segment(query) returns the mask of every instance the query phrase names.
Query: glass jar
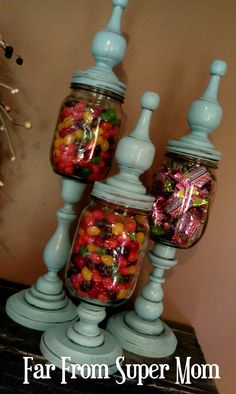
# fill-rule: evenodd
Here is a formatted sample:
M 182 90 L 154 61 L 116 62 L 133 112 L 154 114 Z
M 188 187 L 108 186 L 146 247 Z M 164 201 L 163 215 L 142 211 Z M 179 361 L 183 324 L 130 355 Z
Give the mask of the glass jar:
M 111 167 L 113 155 L 119 135 L 122 115 L 121 104 L 123 101 L 123 97 L 110 91 L 85 85 L 72 84 L 72 89 L 71 93 L 64 101 L 61 107 L 51 148 L 51 163 L 55 172 L 61 175 L 79 179 L 85 182 L 91 182 L 104 179 L 107 175 Z
M 167 161 L 154 176 L 152 186 L 151 193 L 155 198 L 150 219 L 150 235 L 152 240 L 161 242 L 161 243 L 179 248 L 188 248 L 194 245 L 202 236 L 207 223 L 210 203 L 213 195 L 215 180 L 214 171 L 217 167 L 214 162 L 172 153 L 166 153 Z
M 67 266 L 66 275 L 67 286 L 72 296 L 79 298 L 91 303 L 104 306 L 115 305 L 119 305 L 127 300 L 131 295 L 135 287 L 141 264 L 144 257 L 148 242 L 148 236 L 149 228 L 147 218 L 147 212 L 113 204 L 102 199 L 93 197 L 91 204 L 84 210 L 80 218 Z

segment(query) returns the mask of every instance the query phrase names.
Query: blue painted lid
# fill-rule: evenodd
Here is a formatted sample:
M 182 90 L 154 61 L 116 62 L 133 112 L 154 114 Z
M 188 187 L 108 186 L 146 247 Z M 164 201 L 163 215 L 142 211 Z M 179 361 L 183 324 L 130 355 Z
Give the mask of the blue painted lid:
M 221 60 L 215 60 L 211 65 L 209 70 L 211 77 L 205 92 L 200 98 L 194 101 L 190 107 L 188 115 L 188 123 L 190 127 L 190 132 L 185 136 L 176 141 L 171 139 L 168 143 L 167 148 L 167 152 L 177 153 L 185 155 L 215 162 L 219 161 L 221 157 L 221 153 L 215 150 L 213 145 L 207 135 L 214 129 L 219 126 L 222 116 L 222 109 L 217 100 L 217 96 L 220 79 L 226 72 L 227 66 L 225 62 Z
M 151 167 L 155 153 L 155 147 L 151 141 L 149 135 L 150 124 L 152 113 L 159 105 L 159 96 L 153 92 L 145 92 L 141 99 L 141 105 L 142 111 L 134 130 L 130 135 L 122 137 L 116 149 L 116 159 L 120 170 L 117 175 L 107 178 L 105 181 L 95 182 L 91 195 L 116 204 L 119 204 L 126 207 L 139 209 L 145 211 L 150 211 L 154 201 L 154 197 L 146 193 L 146 189 L 139 178 L 142 173 Z
M 126 50 L 126 41 L 120 30 L 120 23 L 123 9 L 127 6 L 129 0 L 112 0 L 113 7 L 113 12 L 106 28 L 95 35 L 92 45 L 92 54 L 95 60 L 96 64 L 95 66 L 83 71 L 78 70 L 74 73 L 71 81 L 72 85 L 77 84 L 89 85 L 98 88 L 106 89 L 115 93 L 123 97 L 126 90 L 126 85 L 120 81 L 113 71 L 113 67 L 117 65 L 123 58 Z

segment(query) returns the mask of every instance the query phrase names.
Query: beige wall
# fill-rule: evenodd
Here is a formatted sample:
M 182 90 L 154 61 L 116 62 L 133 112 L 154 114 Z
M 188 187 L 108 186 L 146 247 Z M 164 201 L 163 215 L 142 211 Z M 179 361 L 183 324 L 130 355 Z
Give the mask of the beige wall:
M 207 231 L 200 243 L 190 250 L 178 252 L 179 263 L 167 276 L 165 287 L 165 318 L 189 323 L 194 326 L 208 361 L 220 364 L 222 378 L 218 385 L 223 394 L 234 393 L 233 366 L 235 362 L 235 281 L 236 275 L 235 252 L 235 201 L 236 185 L 235 181 L 236 137 L 235 129 L 236 85 L 236 2 L 228 0 L 129 0 L 129 5 L 123 18 L 122 27 L 128 38 L 128 50 L 122 66 L 118 68 L 119 76 L 129 84 L 124 107 L 126 122 L 124 126 L 125 134 L 132 129 L 139 113 L 139 97 L 146 90 L 154 90 L 160 94 L 161 103 L 152 120 L 151 137 L 157 148 L 157 154 L 153 166 L 143 178 L 146 184 L 150 185 L 152 173 L 163 159 L 167 139 L 181 137 L 187 131 L 186 116 L 190 102 L 201 94 L 208 80 L 208 69 L 212 59 L 221 58 L 228 62 L 228 72 L 221 82 L 219 99 L 225 113 L 220 127 L 212 136 L 215 147 L 224 153 L 218 172 L 218 190 Z M 61 206 L 60 193 L 60 178 L 51 171 L 48 155 L 49 148 L 60 102 L 67 93 L 72 72 L 78 68 L 83 69 L 94 64 L 89 51 L 93 34 L 104 26 L 111 12 L 111 0 L 0 0 L 0 32 L 24 58 L 24 64 L 21 68 L 12 61 L 6 61 L 1 52 L 0 79 L 19 87 L 21 92 L 12 102 L 15 109 L 31 119 L 33 126 L 32 133 L 20 130 L 11 133 L 17 152 L 18 160 L 12 164 L 6 157 L 6 143 L 1 135 L 1 157 L 0 178 L 4 180 L 5 186 L 0 192 L 0 277 L 29 284 L 46 271 L 42 261 L 43 248 L 56 226 L 55 212 Z M 147 264 L 138 287 L 146 280 L 146 271 L 150 268 Z

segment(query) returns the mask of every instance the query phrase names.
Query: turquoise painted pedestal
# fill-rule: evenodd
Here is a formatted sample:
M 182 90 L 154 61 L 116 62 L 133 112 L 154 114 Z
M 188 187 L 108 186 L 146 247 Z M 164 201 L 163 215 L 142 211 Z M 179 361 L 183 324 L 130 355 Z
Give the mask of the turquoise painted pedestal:
M 59 209 L 57 213 L 58 225 L 54 234 L 46 246 L 44 252 L 44 260 L 45 264 L 48 269 L 48 273 L 40 277 L 32 287 L 15 294 L 8 299 L 6 305 L 6 312 L 13 320 L 22 325 L 37 330 L 44 330 L 51 326 L 65 322 L 69 322 L 74 321 L 77 315 L 76 308 L 66 295 L 63 289 L 63 283 L 57 273 L 65 266 L 71 246 L 69 232 L 71 224 L 73 223 L 77 216 L 74 210 L 74 205 L 80 200 L 85 189 L 86 185 L 70 179 L 62 178 L 62 198 L 64 202 L 63 208 Z
M 135 304 L 134 311 L 117 314 L 110 318 L 108 322 L 107 329 L 116 339 L 122 348 L 136 354 L 148 357 L 166 357 L 174 353 L 177 343 L 176 337 L 173 332 L 160 318 L 163 311 L 163 294 L 162 285 L 164 282 L 164 272 L 174 266 L 177 262 L 174 258 L 176 250 L 175 248 L 165 246 L 160 244 L 156 244 L 153 249 L 148 255 L 153 266 L 153 271 L 149 277 L 149 281 L 144 287 L 140 296 L 136 299 Z
M 107 331 L 111 333 L 123 349 L 142 356 L 160 358 L 169 356 L 175 352 L 177 341 L 174 334 L 165 323 L 160 320 L 163 309 L 163 294 L 162 285 L 164 281 L 164 271 L 171 268 L 176 264 L 175 255 L 176 250 L 174 242 L 170 242 L 168 232 L 178 231 L 171 226 L 171 216 L 168 231 L 164 232 L 164 227 L 160 227 L 161 231 L 158 242 L 148 255 L 153 266 L 153 270 L 148 282 L 135 302 L 134 311 L 117 314 L 108 320 Z M 208 138 L 209 133 L 220 124 L 222 110 L 217 100 L 217 96 L 220 79 L 226 72 L 226 63 L 220 60 L 215 60 L 210 67 L 210 81 L 203 95 L 192 103 L 188 116 L 188 122 L 191 128 L 189 133 L 178 141 L 168 141 L 167 153 L 177 154 L 178 157 L 171 168 L 180 168 L 180 161 L 187 157 L 194 165 L 195 174 L 190 178 L 190 169 L 185 173 L 189 183 L 185 188 L 181 187 L 186 201 L 185 205 L 178 195 L 179 191 L 172 191 L 168 196 L 175 199 L 173 204 L 171 201 L 171 212 L 181 208 L 177 217 L 184 214 L 188 216 L 191 223 L 187 230 L 184 222 L 178 222 L 178 230 L 181 238 L 185 230 L 189 240 L 196 234 L 194 215 L 188 214 L 188 207 L 193 208 L 194 204 L 191 200 L 191 191 L 194 190 L 199 197 L 200 193 L 194 185 L 198 182 L 204 186 L 208 183 L 197 173 L 200 166 L 204 169 L 208 164 L 216 168 L 221 156 L 220 152 L 215 151 L 213 145 Z M 160 212 L 164 217 L 166 212 L 163 208 Z M 160 193 L 156 198 L 163 198 Z M 207 223 L 207 217 L 204 217 L 205 223 Z M 208 184 L 210 189 L 209 193 L 209 201 L 211 188 Z
M 108 364 L 109 374 L 111 374 L 117 370 L 116 361 L 122 354 L 122 348 L 110 333 L 102 331 L 99 327 L 99 323 L 105 319 L 105 306 L 110 307 L 110 302 L 105 302 L 100 306 L 96 305 L 100 301 L 95 298 L 87 298 L 87 295 L 83 296 L 77 292 L 74 296 L 78 294 L 78 298 L 83 299 L 77 310 L 79 320 L 74 324 L 48 328 L 41 338 L 40 348 L 42 353 L 50 362 L 55 363 L 58 367 L 62 367 L 61 357 L 69 357 L 68 365 L 77 364 L 99 364 L 98 371 L 102 363 Z M 154 198 L 146 193 L 146 190 L 139 179 L 140 175 L 151 166 L 155 153 L 155 149 L 149 137 L 149 130 L 152 112 L 159 106 L 159 97 L 156 93 L 150 92 L 146 92 L 141 99 L 141 115 L 133 132 L 128 136 L 122 138 L 119 142 L 116 152 L 116 158 L 120 168 L 119 174 L 109 178 L 102 182 L 96 182 L 91 194 L 98 199 L 102 199 L 103 202 L 108 204 L 119 205 L 127 210 L 131 207 L 141 213 L 150 211 Z M 114 260 L 113 266 L 114 270 L 117 268 Z M 111 281 L 114 280 L 114 285 L 116 285 L 116 280 L 110 277 Z M 91 272 L 88 268 L 84 266 L 88 272 Z M 83 271 L 76 275 L 83 275 Z M 122 301 L 119 297 L 117 300 Z M 139 159 L 143 156 L 143 160 Z M 114 222 L 111 226 L 115 226 Z M 101 276 L 101 280 L 105 278 Z
M 49 272 L 38 279 L 37 283 L 30 288 L 12 296 L 8 300 L 6 306 L 6 311 L 9 316 L 18 323 L 24 326 L 38 330 L 45 330 L 49 327 L 62 323 L 71 322 L 77 319 L 77 315 L 76 308 L 66 295 L 63 289 L 63 284 L 58 275 L 58 272 L 65 267 L 71 246 L 69 235 L 70 226 L 73 223 L 77 216 L 74 210 L 73 206 L 80 201 L 85 189 L 86 185 L 76 180 L 66 178 L 62 178 L 62 198 L 64 201 L 64 207 L 57 212 L 58 226 L 55 233 L 46 246 L 44 253 L 44 260 Z M 72 85 L 88 85 L 95 89 L 102 89 L 102 93 L 106 92 L 110 97 L 111 91 L 123 99 L 126 87 L 117 77 L 112 68 L 117 65 L 122 59 L 125 53 L 126 45 L 126 41 L 120 30 L 121 19 L 122 13 L 128 4 L 128 0 L 112 0 L 113 10 L 111 17 L 106 28 L 96 34 L 92 44 L 92 53 L 97 65 L 84 71 L 76 71 L 73 76 L 72 81 Z

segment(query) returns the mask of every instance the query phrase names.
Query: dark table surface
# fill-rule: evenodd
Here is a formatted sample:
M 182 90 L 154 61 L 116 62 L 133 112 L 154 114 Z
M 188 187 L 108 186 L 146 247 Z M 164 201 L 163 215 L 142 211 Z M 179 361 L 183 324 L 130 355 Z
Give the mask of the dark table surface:
M 46 363 L 46 361 L 40 352 L 39 345 L 42 332 L 26 328 L 12 321 L 5 313 L 5 305 L 7 298 L 15 292 L 21 290 L 24 286 L 6 281 L 0 280 L 0 393 L 59 393 L 84 394 L 143 393 L 147 394 L 166 393 L 218 393 L 213 379 L 191 379 L 191 384 L 176 384 L 176 357 L 180 358 L 181 364 L 185 365 L 187 358 L 191 356 L 191 365 L 196 364 L 205 364 L 206 362 L 198 342 L 194 329 L 189 326 L 172 322 L 166 322 L 174 331 L 178 341 L 178 345 L 175 354 L 170 357 L 163 359 L 151 359 L 145 358 L 126 352 L 126 364 L 160 364 L 165 363 L 170 366 L 170 370 L 165 372 L 165 379 L 161 380 L 148 377 L 143 382 L 143 386 L 137 385 L 137 379 L 127 379 L 124 384 L 120 385 L 115 382 L 122 379 L 118 372 L 109 379 L 84 379 L 79 377 L 73 381 L 69 373 L 66 379 L 67 385 L 61 385 L 61 370 L 56 368 L 51 374 L 51 380 L 35 379 L 29 372 L 29 385 L 23 384 L 24 376 L 24 356 L 29 356 L 33 357 L 33 365 Z

